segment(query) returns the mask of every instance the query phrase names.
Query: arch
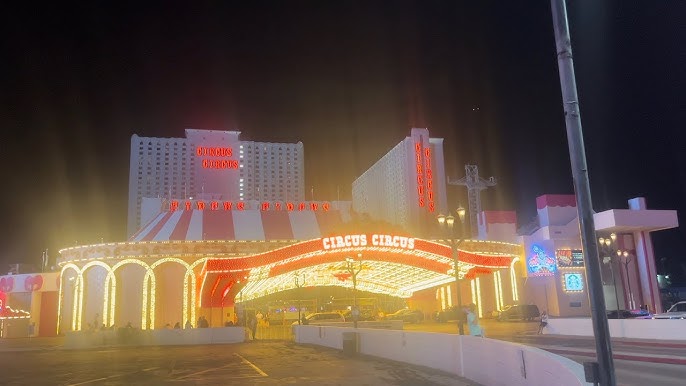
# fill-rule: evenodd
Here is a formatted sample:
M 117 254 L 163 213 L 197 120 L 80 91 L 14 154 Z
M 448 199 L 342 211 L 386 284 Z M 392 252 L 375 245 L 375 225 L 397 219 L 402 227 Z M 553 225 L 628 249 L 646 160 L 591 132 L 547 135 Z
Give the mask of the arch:
M 116 303 L 116 276 L 115 276 L 117 269 L 126 264 L 137 264 L 144 268 L 146 272 L 144 276 L 142 295 L 142 322 L 141 326 L 144 327 L 147 320 L 147 306 L 148 294 L 147 285 L 145 278 L 150 270 L 150 266 L 145 262 L 135 259 L 125 259 L 114 265 L 111 270 L 111 282 L 112 289 L 111 293 L 110 314 L 110 325 L 114 324 L 114 318 Z M 108 280 L 106 277 L 106 283 Z
M 58 298 L 58 305 L 57 328 L 58 333 L 60 330 L 61 325 L 62 309 L 62 300 L 64 295 L 63 291 L 63 281 L 65 276 L 64 273 L 69 269 L 74 269 L 77 279 L 81 271 L 80 271 L 79 267 L 72 263 L 68 263 L 62 267 L 60 274 L 60 284 Z M 72 330 L 74 324 L 75 316 L 76 312 L 72 309 Z M 76 305 L 75 292 L 72 295 L 72 301 L 74 305 Z
M 180 263 L 186 270 L 184 275 L 183 290 L 183 300 L 182 307 L 183 311 L 182 321 L 182 325 L 185 325 L 187 316 L 188 302 L 188 283 L 187 278 L 190 265 L 186 262 L 178 258 L 169 257 L 158 260 L 151 264 L 149 269 L 144 278 L 144 282 L 147 282 L 148 277 L 151 277 L 150 297 L 151 301 L 150 311 L 150 328 L 154 329 L 155 324 L 156 310 L 155 306 L 156 302 L 156 280 L 154 270 L 156 267 L 166 263 Z
M 108 293 L 109 288 L 107 286 L 107 278 L 110 274 L 111 271 L 111 267 L 105 263 L 101 261 L 91 261 L 86 264 L 82 267 L 80 272 L 81 278 L 82 283 L 85 284 L 85 279 L 84 281 L 83 276 L 89 268 L 96 266 L 103 267 L 107 273 L 105 281 L 103 284 L 103 301 L 102 320 L 104 324 L 107 320 L 107 314 L 109 298 Z M 83 312 L 82 307 L 80 307 L 79 316 L 79 324 L 80 326 L 83 317 L 82 312 Z M 82 306 L 83 303 L 83 291 L 81 291 L 79 301 Z M 94 326 L 95 329 L 98 326 Z

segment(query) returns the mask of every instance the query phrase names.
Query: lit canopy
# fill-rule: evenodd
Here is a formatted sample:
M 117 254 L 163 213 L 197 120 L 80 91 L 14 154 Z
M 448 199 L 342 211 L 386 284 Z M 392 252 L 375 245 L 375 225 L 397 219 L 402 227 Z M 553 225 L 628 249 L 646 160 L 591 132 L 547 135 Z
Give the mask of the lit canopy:
M 451 248 L 443 243 L 412 238 L 413 248 L 403 247 L 398 243 L 388 245 L 344 245 L 340 247 L 326 248 L 331 238 L 320 238 L 291 245 L 264 253 L 251 256 L 207 259 L 202 274 L 201 303 L 205 306 L 233 305 L 234 300 L 244 301 L 303 286 L 330 286 L 353 287 L 351 269 L 357 273 L 357 288 L 360 290 L 407 298 L 417 291 L 454 281 L 454 261 Z M 459 271 L 462 278 L 474 268 L 499 269 L 509 268 L 513 258 L 521 255 L 521 246 L 513 244 L 472 240 L 467 240 L 459 246 Z M 371 240 L 377 235 L 370 235 L 365 238 Z

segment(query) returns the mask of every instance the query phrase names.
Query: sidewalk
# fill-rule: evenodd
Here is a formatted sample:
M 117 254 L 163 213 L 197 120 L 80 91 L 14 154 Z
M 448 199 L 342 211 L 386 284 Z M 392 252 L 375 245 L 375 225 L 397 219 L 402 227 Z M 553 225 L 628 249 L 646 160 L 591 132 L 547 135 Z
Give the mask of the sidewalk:
M 34 337 L 30 338 L 4 338 L 0 339 L 0 352 L 23 351 L 52 350 L 59 349 L 63 346 L 65 338 L 63 337 Z

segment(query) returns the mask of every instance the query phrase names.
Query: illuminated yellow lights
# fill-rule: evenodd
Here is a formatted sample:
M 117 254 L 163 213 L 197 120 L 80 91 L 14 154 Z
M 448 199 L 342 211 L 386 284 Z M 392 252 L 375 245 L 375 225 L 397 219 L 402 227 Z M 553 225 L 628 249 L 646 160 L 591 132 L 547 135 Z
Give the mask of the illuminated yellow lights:
M 502 284 L 500 271 L 494 271 L 493 274 L 496 303 L 496 310 L 500 310 L 504 307 L 502 288 Z
M 116 319 L 117 289 L 122 289 L 121 276 L 118 281 L 115 272 L 125 264 L 138 264 L 144 269 L 142 287 L 141 329 L 154 329 L 156 319 L 157 281 L 154 268 L 166 262 L 175 262 L 185 267 L 186 271 L 183 277 L 182 323 L 196 320 L 196 311 L 199 306 L 201 289 L 197 280 L 205 274 L 204 266 L 200 277 L 195 271 L 199 264 L 206 264 L 208 260 L 244 258 L 254 256 L 258 258 L 283 250 L 283 256 L 297 252 L 298 245 L 303 244 L 302 253 L 249 270 L 246 284 L 241 290 L 242 301 L 254 299 L 269 294 L 295 288 L 292 271 L 271 277 L 280 265 L 301 261 L 306 266 L 309 259 L 321 257 L 331 253 L 356 255 L 373 252 L 378 255 L 393 254 L 395 260 L 404 261 L 405 256 L 415 264 L 424 264 L 428 267 L 446 267 L 446 272 L 435 272 L 430 269 L 393 262 L 373 260 L 364 261 L 365 267 L 358 277 L 358 290 L 408 298 L 416 291 L 442 286 L 441 301 L 453 306 L 451 283 L 455 281 L 453 263 L 452 258 L 434 253 L 430 247 L 426 250 L 408 250 L 394 247 L 374 246 L 342 248 L 334 251 L 310 249 L 311 240 L 301 242 L 294 240 L 253 241 L 237 240 L 155 241 L 110 243 L 71 247 L 60 250 L 61 257 L 58 262 L 63 274 L 70 269 L 74 269 L 73 291 L 69 291 L 64 282 L 60 281 L 60 297 L 58 307 L 58 326 L 61 321 L 64 293 L 73 292 L 72 317 L 72 329 L 81 330 L 84 312 L 91 312 L 91 297 L 87 301 L 88 310 L 84 310 L 84 296 L 96 284 L 88 285 L 87 269 L 93 266 L 101 266 L 107 271 L 103 286 L 102 321 L 114 325 Z M 500 264 L 507 261 L 507 266 L 490 268 L 509 268 L 514 301 L 519 299 L 515 269 L 516 255 L 521 255 L 521 246 L 516 244 L 476 240 L 465 240 L 459 250 L 473 254 L 481 254 L 501 258 L 493 260 Z M 342 262 L 321 264 L 298 269 L 306 276 L 306 286 L 328 286 L 351 287 L 351 279 L 342 280 L 335 273 L 345 271 Z M 497 272 L 494 276 L 498 306 L 503 306 L 503 297 L 501 273 Z M 460 262 L 458 275 L 463 278 L 468 271 L 476 266 L 473 262 Z M 473 299 L 477 300 L 481 314 L 481 297 L 478 278 L 473 285 Z M 231 269 L 224 272 L 212 270 L 212 274 L 240 272 L 244 269 Z M 421 240 L 426 244 L 446 245 L 433 241 Z M 117 262 L 111 268 L 101 260 Z M 514 259 L 503 260 L 502 256 L 510 256 Z M 74 264 L 86 264 L 80 269 Z
M 58 311 L 57 322 L 57 332 L 60 333 L 60 327 L 62 315 L 62 300 L 64 296 L 64 281 L 66 277 L 65 272 L 69 269 L 73 269 L 77 277 L 80 270 L 76 265 L 70 263 L 62 267 L 60 274 L 60 281 L 58 301 L 58 308 L 57 313 Z M 74 319 L 75 313 L 72 311 L 72 322 Z
M 476 289 L 477 301 L 478 313 L 479 317 L 483 317 L 482 302 L 480 287 L 480 280 L 477 276 L 477 278 L 475 278 L 475 283 Z
M 476 291 L 475 286 L 475 282 L 473 278 L 470 282 L 471 290 L 471 296 L 472 302 L 473 304 L 477 304 Z
M 441 292 L 441 309 L 446 309 L 446 300 L 445 291 L 445 287 L 442 287 L 440 288 Z
M 518 293 L 517 278 L 515 268 L 515 264 L 519 261 L 520 261 L 519 257 L 515 257 L 512 261 L 510 267 L 510 276 L 512 291 L 513 301 L 516 303 L 519 299 Z
M 446 289 L 447 294 L 446 294 L 448 306 L 451 307 L 452 305 L 452 300 L 451 287 L 449 286 L 447 286 Z

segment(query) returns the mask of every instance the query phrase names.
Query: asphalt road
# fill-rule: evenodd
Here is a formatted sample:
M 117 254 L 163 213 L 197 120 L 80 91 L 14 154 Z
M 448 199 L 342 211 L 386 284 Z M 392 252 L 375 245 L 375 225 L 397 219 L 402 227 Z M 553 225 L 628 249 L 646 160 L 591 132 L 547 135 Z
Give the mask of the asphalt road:
M 47 347 L 35 347 L 31 350 L 9 350 L 0 352 L 0 360 L 3 370 L 1 376 L 3 385 L 212 385 L 341 385 L 458 386 L 475 384 L 453 375 L 425 368 L 362 356 L 348 357 L 338 350 L 300 345 L 283 341 L 258 341 L 239 344 L 192 346 L 116 347 L 88 350 L 65 350 Z

